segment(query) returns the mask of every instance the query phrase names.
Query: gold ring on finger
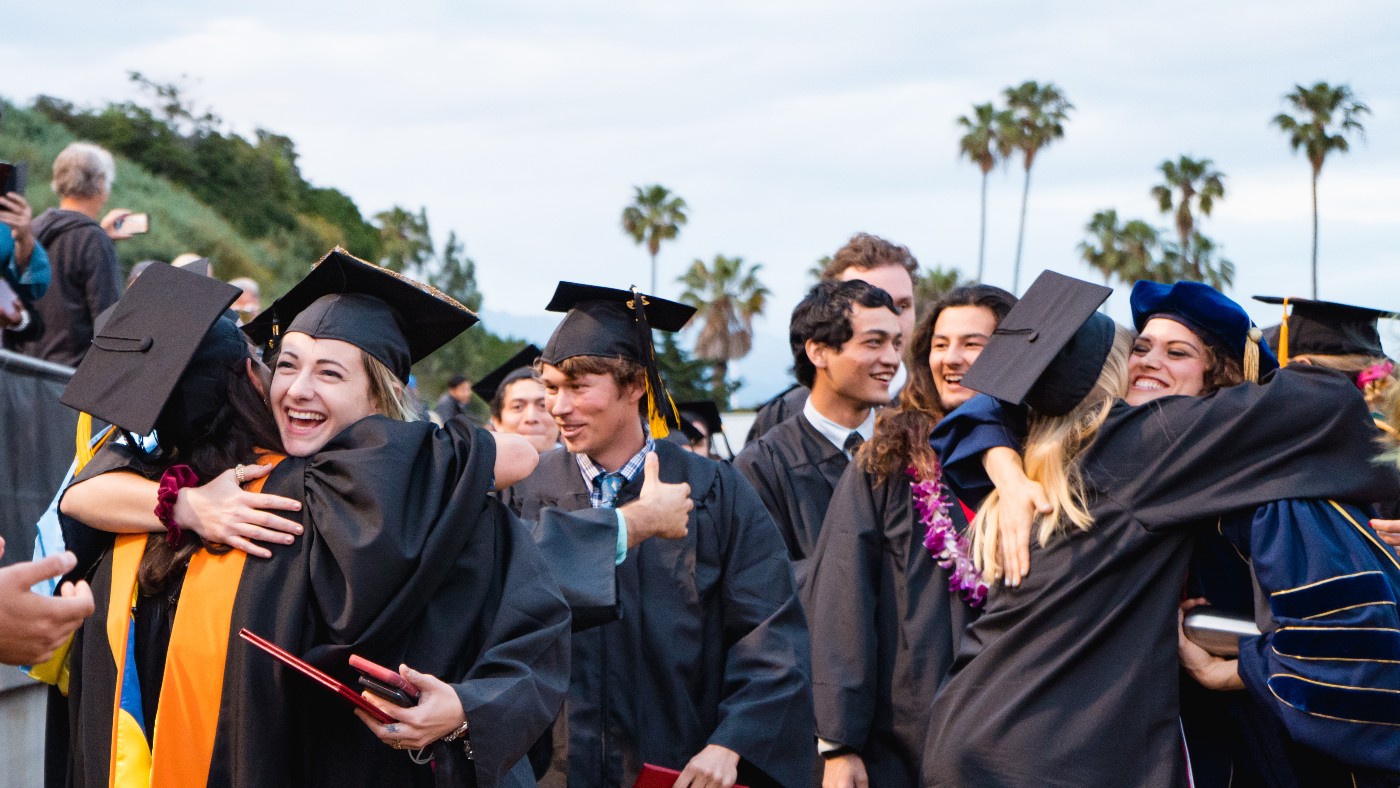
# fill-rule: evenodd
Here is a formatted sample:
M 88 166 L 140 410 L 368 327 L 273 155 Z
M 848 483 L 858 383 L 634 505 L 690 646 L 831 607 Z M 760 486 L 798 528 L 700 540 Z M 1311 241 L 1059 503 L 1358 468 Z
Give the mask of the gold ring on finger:
M 235 478 L 238 484 L 241 486 L 246 483 L 245 467 L 242 463 L 235 466 Z

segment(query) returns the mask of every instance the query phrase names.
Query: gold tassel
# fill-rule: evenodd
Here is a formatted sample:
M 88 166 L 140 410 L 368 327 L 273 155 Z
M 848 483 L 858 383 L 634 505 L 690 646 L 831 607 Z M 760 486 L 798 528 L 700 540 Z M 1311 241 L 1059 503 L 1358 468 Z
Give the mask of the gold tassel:
M 664 439 L 669 435 L 670 429 L 666 419 L 659 408 L 656 394 L 651 383 L 650 375 L 645 375 L 648 418 L 648 425 L 652 439 Z M 670 400 L 669 392 L 663 390 L 663 394 Z M 670 405 L 675 408 L 673 401 Z
M 1283 300 L 1283 308 L 1284 312 L 1280 327 L 1278 357 L 1280 367 L 1287 366 L 1289 358 L 1288 346 L 1289 312 L 1289 300 L 1286 296 Z
M 1259 382 L 1260 350 L 1259 344 L 1262 339 L 1262 331 L 1257 327 L 1251 326 L 1248 333 L 1243 356 L 1243 374 L 1245 379 L 1250 382 Z
M 92 460 L 95 454 L 95 449 L 92 445 L 92 416 L 85 412 L 80 412 L 77 422 L 76 438 L 75 475 L 82 470 L 84 466 Z

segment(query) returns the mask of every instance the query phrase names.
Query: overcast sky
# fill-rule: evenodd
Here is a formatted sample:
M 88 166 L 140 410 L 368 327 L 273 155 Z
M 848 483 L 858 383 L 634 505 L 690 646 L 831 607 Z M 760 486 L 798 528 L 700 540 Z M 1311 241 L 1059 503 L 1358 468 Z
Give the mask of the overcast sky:
M 1148 196 L 1161 161 L 1184 154 L 1210 158 L 1226 176 L 1227 196 L 1201 225 L 1239 269 L 1233 297 L 1267 293 L 1307 295 L 1311 224 L 1307 165 L 1269 123 L 1294 83 L 1347 82 L 1372 107 L 1366 142 L 1328 160 L 1321 183 L 1322 297 L 1400 310 L 1400 7 L 1390 2 L 966 2 L 570 2 L 337 4 L 252 1 L 235 4 L 106 3 L 12 4 L 0 42 L 0 94 L 20 103 L 45 93 L 88 104 L 133 98 L 125 73 L 136 69 L 161 82 L 189 74 L 191 94 L 243 134 L 262 126 L 295 139 L 307 179 L 349 192 L 367 215 L 394 205 L 426 206 L 437 237 L 455 229 L 476 261 L 487 312 L 535 317 L 559 278 L 646 287 L 649 259 L 618 227 L 633 185 L 663 183 L 690 203 L 691 221 L 661 253 L 662 295 L 676 295 L 672 281 L 693 259 L 724 253 L 760 263 L 773 294 L 754 354 L 736 369 L 750 384 L 735 400 L 746 404 L 782 388 L 787 315 L 808 284 L 806 269 L 860 230 L 908 244 L 922 263 L 976 271 L 979 171 L 958 157 L 956 117 L 1026 78 L 1057 83 L 1075 105 L 1065 137 L 1041 153 L 1032 174 L 1022 288 L 1043 268 L 1096 279 L 1077 259 L 1085 222 L 1103 207 L 1169 227 Z M 1009 287 L 1022 179 L 1019 162 L 991 177 L 986 281 Z M 553 320 L 517 321 L 499 315 L 496 329 L 545 338 Z M 1278 322 L 1274 309 L 1249 303 L 1259 322 Z M 1114 316 L 1126 321 L 1126 294 L 1112 298 Z

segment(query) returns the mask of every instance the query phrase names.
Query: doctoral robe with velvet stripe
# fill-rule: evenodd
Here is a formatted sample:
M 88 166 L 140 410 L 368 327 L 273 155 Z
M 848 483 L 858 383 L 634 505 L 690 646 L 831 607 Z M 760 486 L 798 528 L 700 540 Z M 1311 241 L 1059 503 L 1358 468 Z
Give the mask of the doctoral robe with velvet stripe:
M 950 677 L 935 701 L 923 767 L 925 785 L 1086 786 L 1179 785 L 1185 777 L 1177 705 L 1177 608 L 1190 550 L 1190 526 L 1213 522 L 1215 514 L 1294 496 L 1367 501 L 1392 497 L 1400 487 L 1395 470 L 1370 463 L 1376 431 L 1353 384 L 1327 370 L 1288 368 L 1253 386 L 1236 386 L 1202 398 L 1168 397 L 1136 408 L 1118 402 L 1081 460 L 1093 526 L 1087 532 L 1073 529 L 1031 549 L 1031 572 L 1018 588 L 994 587 L 981 616 L 967 629 Z M 956 451 L 940 437 L 976 435 L 953 413 L 935 431 L 934 449 L 946 458 Z M 1277 415 L 1288 412 L 1315 414 L 1305 432 Z M 986 413 L 986 402 L 970 404 L 969 414 Z
M 909 478 L 902 473 L 879 484 L 855 462 L 847 468 L 832 497 L 810 567 L 804 600 L 812 636 L 814 693 L 818 737 L 853 748 L 863 760 L 871 786 L 912 787 L 920 785 L 919 767 L 933 699 L 950 665 L 964 626 L 975 614 L 957 592 L 948 591 L 948 571 L 938 566 L 923 544 L 926 528 L 915 516 Z M 959 531 L 968 526 L 962 507 L 954 501 L 948 512 Z
M 266 480 L 264 492 L 302 500 L 305 533 L 289 546 L 272 546 L 273 558 L 246 560 L 231 615 L 218 723 L 207 785 L 216 786 L 319 785 L 432 785 L 448 776 L 442 767 L 435 772 L 381 743 L 352 713 L 349 705 L 240 640 L 236 630 L 245 626 L 354 686 L 347 660 L 352 652 L 391 667 L 402 662 L 452 683 L 471 723 L 476 775 L 482 786 L 533 784 L 523 754 L 555 715 L 568 679 L 568 611 L 526 528 L 502 505 L 486 495 L 495 461 L 492 442 L 483 430 L 455 423 L 447 429 L 371 416 L 346 429 L 313 457 L 285 459 Z M 103 653 L 88 642 L 81 651 L 82 689 L 75 696 L 75 785 L 105 785 L 112 690 Z M 460 746 L 439 756 L 459 760 Z
M 632 786 L 644 762 L 680 770 L 709 743 L 725 746 L 742 756 L 739 782 L 750 785 L 807 785 L 814 750 L 808 637 L 785 547 L 768 514 L 748 483 L 730 466 L 702 458 L 663 440 L 656 443 L 662 482 L 689 482 L 693 506 L 684 540 L 652 538 L 629 550 L 616 572 L 621 619 L 572 635 L 572 678 L 565 707 L 554 727 L 552 765 L 541 786 Z M 590 507 L 589 494 L 573 455 L 561 450 L 544 454 L 537 470 L 512 493 L 521 516 L 533 520 L 548 506 L 572 512 Z M 641 473 L 619 491 L 619 506 L 636 499 L 644 480 Z
M 1400 781 L 1400 617 L 1400 559 L 1365 525 L 1370 513 L 1357 507 L 1321 500 L 1287 500 L 1224 516 L 1215 530 L 1201 534 L 1197 559 L 1207 545 L 1232 553 L 1235 561 L 1193 562 L 1194 581 L 1217 609 L 1264 618 L 1261 637 L 1242 638 L 1239 671 L 1249 692 L 1191 692 L 1191 704 L 1183 703 L 1183 720 L 1192 749 L 1193 771 L 1198 787 L 1226 786 L 1248 775 L 1271 786 L 1352 785 L 1393 785 Z M 1252 589 L 1251 568 L 1261 593 L 1262 607 L 1256 612 L 1253 595 L 1243 602 L 1230 590 L 1244 584 Z

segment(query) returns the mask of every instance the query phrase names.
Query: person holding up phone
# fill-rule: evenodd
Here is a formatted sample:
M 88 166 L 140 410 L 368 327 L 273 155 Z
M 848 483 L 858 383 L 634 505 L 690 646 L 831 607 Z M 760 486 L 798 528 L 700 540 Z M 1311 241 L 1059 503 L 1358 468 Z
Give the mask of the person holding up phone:
M 0 182 L 0 328 L 18 332 L 29 327 L 29 314 L 25 304 L 31 303 L 44 295 L 49 285 L 50 271 L 47 253 L 36 240 L 32 228 L 32 211 L 24 195 L 23 165 L 0 163 L 0 167 L 8 168 L 11 175 Z M 3 122 L 3 106 L 0 106 L 0 122 Z

